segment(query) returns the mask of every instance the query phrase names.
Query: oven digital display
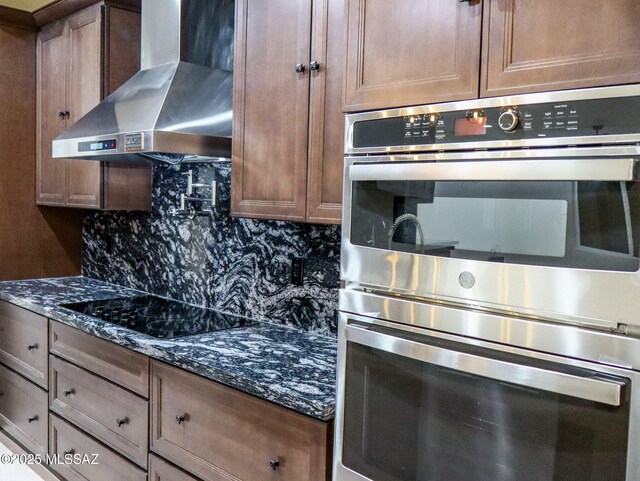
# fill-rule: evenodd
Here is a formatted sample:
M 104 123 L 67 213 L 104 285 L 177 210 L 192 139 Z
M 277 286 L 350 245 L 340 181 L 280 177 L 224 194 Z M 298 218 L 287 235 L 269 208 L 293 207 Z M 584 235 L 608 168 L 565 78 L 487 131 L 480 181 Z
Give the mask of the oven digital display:
M 478 136 L 486 134 L 486 126 L 487 120 L 485 116 L 480 118 L 470 118 L 472 119 L 465 118 L 455 119 L 455 128 L 454 133 L 456 137 L 461 136 Z

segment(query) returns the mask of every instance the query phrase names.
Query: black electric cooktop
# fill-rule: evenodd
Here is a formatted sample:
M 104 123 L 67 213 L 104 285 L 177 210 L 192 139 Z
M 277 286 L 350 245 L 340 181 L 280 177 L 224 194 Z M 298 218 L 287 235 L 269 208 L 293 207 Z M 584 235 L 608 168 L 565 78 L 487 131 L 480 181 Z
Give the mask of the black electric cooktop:
M 158 338 L 174 338 L 252 325 L 256 322 L 243 317 L 220 312 L 215 310 L 191 305 L 150 295 L 66 304 L 60 306 L 80 313 L 131 329 L 144 334 Z

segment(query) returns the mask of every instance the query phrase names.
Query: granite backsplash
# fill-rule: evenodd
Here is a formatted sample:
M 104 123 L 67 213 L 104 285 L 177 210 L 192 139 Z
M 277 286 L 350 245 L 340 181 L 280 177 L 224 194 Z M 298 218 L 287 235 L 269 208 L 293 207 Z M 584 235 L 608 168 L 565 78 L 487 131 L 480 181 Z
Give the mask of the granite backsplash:
M 88 212 L 84 218 L 82 271 L 85 276 L 224 311 L 249 316 L 259 320 L 292 326 L 307 331 L 332 335 L 336 333 L 339 279 L 340 230 L 339 226 L 326 226 L 236 218 L 230 217 L 230 162 L 172 166 L 158 165 L 153 168 L 153 206 L 151 212 Z M 178 206 L 180 194 L 186 190 L 188 170 L 193 170 L 195 182 L 210 182 L 214 177 L 218 184 L 218 205 L 213 214 L 194 218 L 170 215 L 170 208 Z M 295 255 L 305 257 L 304 282 L 301 287 L 290 284 L 291 260 Z

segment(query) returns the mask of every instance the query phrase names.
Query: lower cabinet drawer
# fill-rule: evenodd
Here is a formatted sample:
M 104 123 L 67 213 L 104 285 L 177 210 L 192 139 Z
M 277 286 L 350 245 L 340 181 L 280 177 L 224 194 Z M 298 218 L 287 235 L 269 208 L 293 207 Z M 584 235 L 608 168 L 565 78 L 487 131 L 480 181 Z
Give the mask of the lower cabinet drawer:
M 47 452 L 48 415 L 48 399 L 47 392 L 32 383 L 21 376 L 0 365 L 0 427 L 13 436 L 35 454 L 43 454 Z
M 44 317 L 0 300 L 0 362 L 23 375 L 44 388 L 48 387 L 47 381 L 48 375 L 47 365 L 48 355 L 48 320 Z
M 102 377 L 111 380 L 124 387 L 148 399 L 149 389 L 149 357 L 108 341 L 103 340 L 74 328 L 51 320 L 50 327 L 50 349 L 52 353 Z
M 54 415 L 50 415 L 50 454 L 60 456 L 61 462 L 51 467 L 69 481 L 147 481 L 147 473 L 134 465 L 75 427 Z M 64 463 L 65 455 L 72 455 L 78 462 Z M 82 462 L 87 460 L 96 463 Z
M 206 481 L 240 480 L 245 481 L 326 481 L 330 475 L 327 466 L 330 431 L 328 424 L 294 412 L 220 384 L 152 360 L 151 413 L 152 422 L 151 450 Z
M 198 481 L 197 479 L 185 473 L 157 456 L 151 454 L 149 457 L 149 481 Z
M 51 410 L 78 426 L 129 459 L 146 468 L 148 455 L 148 401 L 114 384 L 51 355 L 49 363 L 50 367 L 50 406 Z

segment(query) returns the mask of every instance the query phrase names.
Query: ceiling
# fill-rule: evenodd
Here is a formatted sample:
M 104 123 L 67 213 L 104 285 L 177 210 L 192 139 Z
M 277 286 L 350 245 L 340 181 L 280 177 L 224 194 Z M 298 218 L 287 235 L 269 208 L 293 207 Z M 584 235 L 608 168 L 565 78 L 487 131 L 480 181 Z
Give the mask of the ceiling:
M 27 11 L 32 12 L 48 4 L 52 3 L 56 0 L 0 0 L 0 6 L 5 6 Z

